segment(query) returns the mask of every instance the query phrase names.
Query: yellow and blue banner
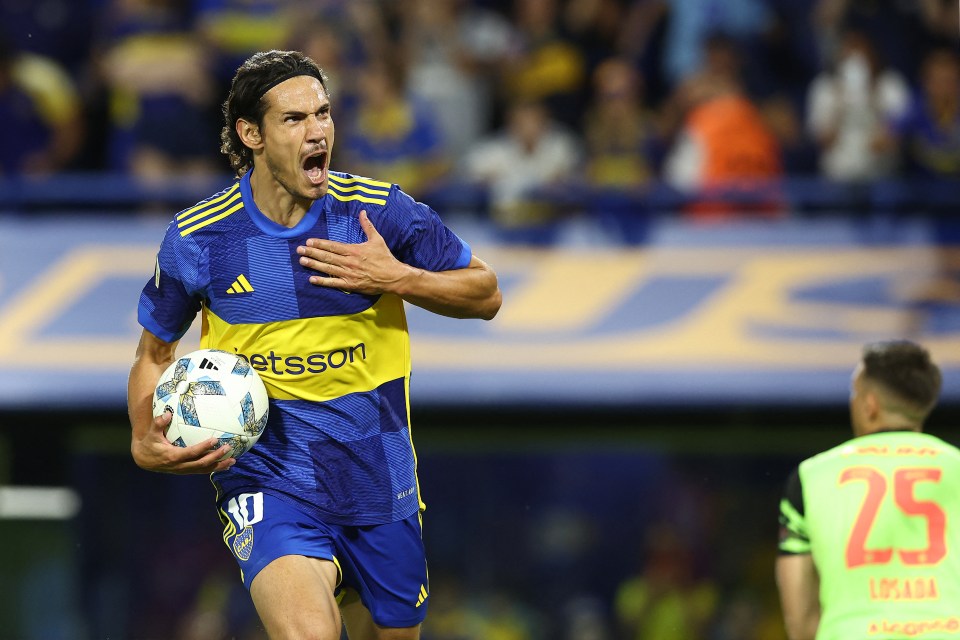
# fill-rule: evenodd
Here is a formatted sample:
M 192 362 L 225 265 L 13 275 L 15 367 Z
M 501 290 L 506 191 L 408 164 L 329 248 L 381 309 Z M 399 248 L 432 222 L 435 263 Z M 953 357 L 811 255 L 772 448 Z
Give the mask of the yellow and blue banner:
M 960 247 L 937 247 L 921 242 L 868 244 L 840 238 L 792 242 L 790 229 L 781 237 L 767 232 L 762 239 L 712 240 L 710 233 L 697 232 L 695 242 L 655 240 L 643 247 L 573 246 L 526 248 L 474 243 L 474 252 L 497 269 L 504 295 L 503 309 L 493 322 L 453 320 L 409 307 L 413 368 L 411 392 L 414 403 L 445 405 L 490 403 L 551 405 L 840 404 L 848 396 L 849 376 L 866 341 L 905 337 L 925 344 L 945 371 L 944 401 L 960 403 Z M 135 314 L 139 290 L 154 274 L 155 255 L 166 225 L 163 221 L 138 218 L 15 218 L 0 220 L 0 407 L 46 406 L 120 408 L 125 401 L 126 380 L 140 331 Z M 196 348 L 199 326 L 185 336 L 181 351 Z

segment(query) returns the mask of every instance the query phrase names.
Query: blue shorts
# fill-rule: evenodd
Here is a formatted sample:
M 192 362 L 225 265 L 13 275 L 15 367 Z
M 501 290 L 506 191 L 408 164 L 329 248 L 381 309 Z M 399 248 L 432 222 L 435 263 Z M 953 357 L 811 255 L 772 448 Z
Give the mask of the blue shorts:
M 378 625 L 386 627 L 412 627 L 422 622 L 426 615 L 429 588 L 419 514 L 388 524 L 364 526 L 348 526 L 327 524 L 289 499 L 283 499 L 268 493 L 258 492 L 225 497 L 219 509 L 224 526 L 224 540 L 239 563 L 244 584 L 248 590 L 255 576 L 270 562 L 285 555 L 298 555 L 331 560 L 338 566 L 337 595 L 345 587 L 353 588 Z

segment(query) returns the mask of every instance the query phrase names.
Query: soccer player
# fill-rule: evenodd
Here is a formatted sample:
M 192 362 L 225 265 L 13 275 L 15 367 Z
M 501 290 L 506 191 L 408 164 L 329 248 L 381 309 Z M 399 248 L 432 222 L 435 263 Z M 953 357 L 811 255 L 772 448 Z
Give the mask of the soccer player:
M 960 450 L 922 431 L 924 422 L 938 400 L 942 376 L 924 348 L 907 340 L 867 344 L 853 375 L 850 405 L 853 439 L 803 462 L 788 480 L 780 508 L 781 533 L 776 573 L 789 639 L 844 640 L 874 638 L 942 638 L 960 635 Z
M 342 619 L 352 640 L 415 640 L 426 612 L 429 589 L 421 535 L 420 502 L 409 422 L 409 341 L 402 303 L 406 301 L 447 317 L 492 319 L 502 304 L 495 273 L 426 206 L 413 200 L 393 184 L 330 170 L 335 131 L 324 73 L 313 61 L 298 52 L 272 51 L 253 55 L 238 68 L 225 104 L 222 148 L 240 179 L 223 191 L 178 214 L 168 228 L 157 257 L 155 272 L 142 291 L 138 316 L 143 329 L 129 381 L 128 399 L 134 461 L 144 469 L 170 473 L 212 473 L 226 542 L 239 563 L 244 583 L 271 638 L 340 638 Z M 242 354 L 263 378 L 270 396 L 269 422 L 257 445 L 242 457 L 219 460 L 227 448 L 212 449 L 215 441 L 181 449 L 163 437 L 170 415 L 152 419 L 152 393 L 161 373 L 175 358 L 176 345 L 199 311 L 203 317 L 201 345 Z

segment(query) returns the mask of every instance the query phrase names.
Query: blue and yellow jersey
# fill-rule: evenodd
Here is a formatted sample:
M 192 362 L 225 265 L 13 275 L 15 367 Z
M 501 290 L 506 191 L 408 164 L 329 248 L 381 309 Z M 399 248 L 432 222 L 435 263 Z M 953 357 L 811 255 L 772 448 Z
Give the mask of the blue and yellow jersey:
M 219 496 L 249 490 L 265 490 L 307 501 L 327 522 L 361 526 L 394 521 L 413 515 L 420 505 L 410 428 L 408 395 L 410 370 L 409 340 L 402 299 L 396 296 L 351 294 L 310 284 L 308 278 L 317 273 L 300 266 L 296 248 L 312 237 L 348 243 L 365 242 L 358 215 L 364 209 L 398 260 L 425 270 L 440 271 L 466 267 L 471 259 L 470 248 L 442 223 L 437 213 L 391 184 L 331 171 L 328 191 L 293 229 L 281 226 L 263 215 L 253 201 L 248 174 L 227 189 L 178 214 L 168 228 L 157 257 L 155 273 L 141 293 L 138 316 L 143 327 L 164 341 L 178 341 L 200 311 L 202 319 L 201 346 L 243 354 L 264 380 L 271 402 L 269 422 L 257 445 L 228 470 L 212 475 Z

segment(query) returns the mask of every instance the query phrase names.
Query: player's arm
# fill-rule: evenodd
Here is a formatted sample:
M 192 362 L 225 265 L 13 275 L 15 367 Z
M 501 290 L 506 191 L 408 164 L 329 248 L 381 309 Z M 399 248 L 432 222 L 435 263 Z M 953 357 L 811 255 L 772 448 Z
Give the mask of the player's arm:
M 821 613 L 819 597 L 819 578 L 811 554 L 797 554 L 795 555 L 780 555 L 776 562 L 776 578 L 780 594 L 781 604 L 787 633 L 790 640 L 814 640 L 819 624 Z
M 172 416 L 167 412 L 156 418 L 152 416 L 152 399 L 158 380 L 165 369 L 174 362 L 177 342 L 167 343 L 145 329 L 142 333 L 128 381 L 128 412 L 132 429 L 131 452 L 137 465 L 148 470 L 178 474 L 205 473 L 224 470 L 235 464 L 233 457 L 217 462 L 230 449 L 228 444 L 213 450 L 217 442 L 216 438 L 188 447 L 176 447 L 164 437 Z
M 775 573 L 780 596 L 785 626 L 790 640 L 814 640 L 818 628 L 821 615 L 819 596 L 819 577 L 812 555 L 812 547 L 806 521 L 804 494 L 799 467 L 789 475 L 780 504 L 779 513 L 780 530 L 778 547 L 780 554 L 776 562 Z
M 360 224 L 368 239 L 362 244 L 351 244 L 322 239 L 309 239 L 306 245 L 298 248 L 301 265 L 328 275 L 311 276 L 310 280 L 313 284 L 347 291 L 375 295 L 391 292 L 411 303 L 438 314 L 451 317 L 492 319 L 499 310 L 502 300 L 496 273 L 485 263 L 474 255 L 466 268 L 433 272 L 407 265 L 394 257 L 382 236 L 378 232 L 365 213 L 360 213 Z
M 410 271 L 406 278 L 400 282 L 396 291 L 404 300 L 437 314 L 457 318 L 479 318 L 490 320 L 498 313 L 502 300 L 495 272 L 484 262 L 473 255 L 470 262 L 466 268 L 439 272 L 435 272 L 409 267 Z

